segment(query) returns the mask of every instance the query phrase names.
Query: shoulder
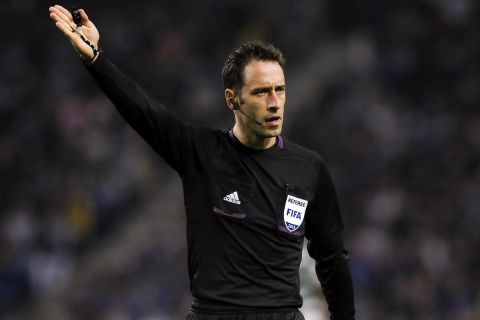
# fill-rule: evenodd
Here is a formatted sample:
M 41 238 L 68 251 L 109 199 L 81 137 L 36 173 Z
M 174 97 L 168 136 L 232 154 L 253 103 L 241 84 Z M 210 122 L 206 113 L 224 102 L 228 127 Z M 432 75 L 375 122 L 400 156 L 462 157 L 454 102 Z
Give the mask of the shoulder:
M 287 139 L 283 138 L 284 142 L 283 148 L 285 152 L 291 155 L 291 156 L 300 158 L 311 163 L 320 168 L 325 168 L 325 161 L 321 154 L 314 150 L 307 148 Z
M 308 148 L 297 143 L 291 141 L 287 139 L 284 139 L 284 150 L 288 157 L 295 159 L 297 163 L 302 163 L 310 168 L 314 171 L 310 173 L 319 179 L 319 183 L 331 179 L 330 174 L 327 163 L 322 155 L 318 152 L 314 150 Z
M 185 123 L 185 127 L 192 137 L 192 142 L 197 149 L 210 153 L 214 152 L 223 146 L 228 143 L 228 133 L 224 131 L 217 129 Z

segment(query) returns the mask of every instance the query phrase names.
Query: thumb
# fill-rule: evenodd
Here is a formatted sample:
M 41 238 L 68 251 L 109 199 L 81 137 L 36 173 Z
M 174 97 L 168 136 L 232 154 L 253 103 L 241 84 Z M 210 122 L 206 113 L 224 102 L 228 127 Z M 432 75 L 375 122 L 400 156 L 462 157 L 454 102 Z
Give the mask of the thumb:
M 88 16 L 84 10 L 82 9 L 79 10 L 80 13 L 82 25 L 86 25 L 89 20 Z

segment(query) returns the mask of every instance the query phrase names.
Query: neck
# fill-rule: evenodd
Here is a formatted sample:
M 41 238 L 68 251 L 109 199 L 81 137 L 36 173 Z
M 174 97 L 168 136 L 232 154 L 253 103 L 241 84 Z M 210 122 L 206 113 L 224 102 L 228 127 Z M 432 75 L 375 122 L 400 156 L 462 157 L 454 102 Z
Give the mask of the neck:
M 260 150 L 264 150 L 269 148 L 273 146 L 276 142 L 276 137 L 260 137 L 254 134 L 247 134 L 242 130 L 241 130 L 239 126 L 235 125 L 232 131 L 235 137 L 244 145 L 252 149 Z

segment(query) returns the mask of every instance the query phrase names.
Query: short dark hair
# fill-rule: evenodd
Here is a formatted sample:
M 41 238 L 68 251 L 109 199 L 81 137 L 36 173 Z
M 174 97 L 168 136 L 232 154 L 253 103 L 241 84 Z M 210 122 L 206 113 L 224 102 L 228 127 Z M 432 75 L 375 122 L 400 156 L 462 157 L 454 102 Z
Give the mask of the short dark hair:
M 241 88 L 243 85 L 243 75 L 245 66 L 253 60 L 270 61 L 277 61 L 283 70 L 286 61 L 281 51 L 272 45 L 258 40 L 245 43 L 230 53 L 224 64 L 222 71 L 222 76 L 225 90 L 227 88 L 236 90 Z

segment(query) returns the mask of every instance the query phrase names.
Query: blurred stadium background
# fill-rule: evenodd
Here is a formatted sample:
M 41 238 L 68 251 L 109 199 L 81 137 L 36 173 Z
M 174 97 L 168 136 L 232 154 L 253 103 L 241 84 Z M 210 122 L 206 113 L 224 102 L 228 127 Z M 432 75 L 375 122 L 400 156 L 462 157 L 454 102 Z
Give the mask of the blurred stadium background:
M 220 70 L 228 51 L 244 41 L 256 38 L 273 43 L 286 53 L 288 93 L 285 136 L 319 151 L 327 160 L 336 183 L 346 226 L 346 239 L 351 256 L 358 320 L 480 319 L 480 111 L 480 4 L 477 0 L 347 1 L 326 0 L 266 1 L 235 0 L 231 1 L 92 1 L 62 1 L 66 7 L 75 4 L 84 7 L 101 32 L 101 47 L 117 65 L 186 121 L 226 129 L 232 125 L 231 116 L 224 104 Z M 49 2 L 37 0 L 1 0 L 0 87 L 0 319 L 149 319 L 184 319 L 190 303 L 187 275 L 182 197 L 179 179 L 124 122 L 91 80 L 71 47 L 50 21 L 48 13 Z M 310 258 L 305 258 L 302 268 L 305 302 L 304 310 L 307 320 L 325 319 L 325 306 Z

